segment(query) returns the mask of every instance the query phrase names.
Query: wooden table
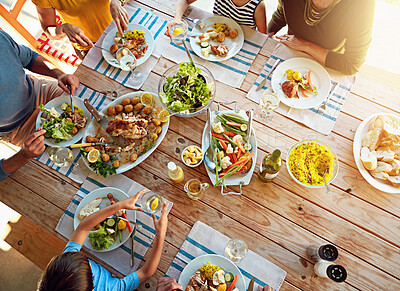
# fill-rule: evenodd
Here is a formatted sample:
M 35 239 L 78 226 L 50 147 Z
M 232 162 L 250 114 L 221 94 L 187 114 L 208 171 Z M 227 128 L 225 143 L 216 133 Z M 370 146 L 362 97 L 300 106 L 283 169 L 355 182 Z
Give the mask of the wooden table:
M 332 184 L 332 193 L 326 194 L 323 189 L 311 190 L 300 186 L 292 180 L 284 166 L 273 183 L 263 184 L 254 175 L 250 184 L 244 187 L 244 193 L 240 196 L 221 196 L 218 188 L 209 188 L 201 201 L 191 201 L 183 190 L 183 183 L 175 184 L 168 178 L 166 164 L 171 160 L 184 168 L 186 180 L 196 177 L 203 181 L 209 180 L 203 165 L 194 169 L 184 166 L 179 155 L 185 146 L 192 144 L 200 145 L 202 132 L 205 122 L 205 114 L 192 118 L 171 118 L 170 128 L 163 142 L 142 164 L 123 174 L 143 185 L 159 192 L 175 204 L 169 216 L 169 227 L 161 263 L 155 277 L 146 284 L 141 285 L 140 290 L 154 290 L 156 278 L 162 276 L 167 270 L 194 223 L 199 219 L 227 236 L 245 239 L 249 248 L 287 271 L 287 276 L 281 290 L 337 290 L 341 289 L 380 290 L 400 290 L 400 234 L 400 195 L 383 193 L 370 186 L 362 177 L 356 167 L 352 151 L 352 144 L 355 131 L 362 120 L 371 114 L 379 112 L 398 113 L 400 89 L 376 80 L 382 76 L 367 77 L 361 73 L 340 114 L 333 131 L 328 137 L 278 114 L 268 124 L 254 122 L 258 143 L 257 167 L 264 155 L 276 148 L 281 148 L 285 160 L 289 149 L 296 141 L 306 138 L 316 138 L 326 142 L 334 148 L 339 157 L 340 169 L 338 176 Z M 55 227 L 80 185 L 42 164 L 33 160 L 9 178 L 0 182 L 0 199 L 24 216 L 16 223 L 10 223 L 11 231 L 5 240 L 43 269 L 51 257 L 61 252 L 66 240 L 55 232 Z M 313 271 L 313 261 L 306 255 L 306 249 L 310 244 L 318 245 L 330 242 L 339 248 L 338 264 L 345 266 L 348 272 L 348 278 L 345 283 L 337 284 L 330 280 L 317 277 Z M 269 40 L 257 56 L 241 87 L 234 88 L 218 82 L 216 101 L 238 101 L 241 109 L 257 108 L 257 104 L 244 97 L 253 84 L 276 44 L 274 40 Z M 118 92 L 119 96 L 132 91 L 83 65 L 75 72 L 85 86 L 104 93 Z M 161 58 L 142 87 L 143 91 L 157 92 L 157 85 L 161 74 L 174 63 Z M 152 13 L 172 15 L 175 1 L 165 1 L 157 4 L 159 8 Z

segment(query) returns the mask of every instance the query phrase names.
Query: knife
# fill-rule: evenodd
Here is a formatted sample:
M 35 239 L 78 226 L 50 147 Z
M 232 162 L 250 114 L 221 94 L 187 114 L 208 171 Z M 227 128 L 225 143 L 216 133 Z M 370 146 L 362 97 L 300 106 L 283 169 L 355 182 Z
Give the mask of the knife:
M 273 65 L 271 69 L 264 79 L 263 79 L 259 85 L 256 89 L 256 91 L 260 90 L 265 84 L 265 83 L 267 79 L 274 70 L 279 63 L 280 61 L 280 59 L 277 59 Z
M 91 143 L 82 143 L 70 145 L 70 148 L 78 148 L 83 147 L 96 146 L 100 145 L 101 146 L 112 146 L 116 145 L 115 142 L 95 142 Z
M 132 230 L 131 241 L 131 257 L 130 266 L 133 267 L 134 263 L 134 239 L 136 228 L 137 227 L 135 224 L 133 231 Z
M 109 121 L 105 116 L 100 114 L 93 105 L 90 104 L 88 99 L 86 99 L 83 101 L 85 106 L 88 110 L 95 118 L 102 128 L 106 131 Z
M 249 285 L 247 290 L 249 291 L 253 291 L 254 281 L 255 281 L 255 277 L 253 277 L 250 281 Z

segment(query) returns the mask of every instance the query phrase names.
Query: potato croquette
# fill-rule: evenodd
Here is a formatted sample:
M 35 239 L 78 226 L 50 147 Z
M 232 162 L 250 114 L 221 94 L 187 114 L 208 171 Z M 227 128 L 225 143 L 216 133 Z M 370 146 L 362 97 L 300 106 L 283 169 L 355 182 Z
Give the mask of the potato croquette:
M 130 104 L 130 100 L 128 98 L 124 98 L 121 103 L 124 107 L 125 106 L 129 104 Z
M 94 149 L 96 148 L 89 146 L 91 147 L 86 147 L 85 150 L 85 152 L 89 152 Z
M 120 161 L 119 160 L 115 160 L 112 164 L 113 167 L 115 168 L 119 168 L 120 166 Z
M 97 138 L 95 138 L 90 135 L 89 134 L 86 138 L 86 142 L 92 143 L 97 142 L 99 142 L 99 139 Z
M 151 136 L 153 140 L 157 140 L 158 138 L 158 137 L 157 133 L 153 133 L 152 136 Z
M 135 111 L 138 111 L 139 112 L 143 110 L 144 106 L 142 103 L 139 103 L 134 106 Z
M 110 115 L 114 115 L 116 111 L 114 106 L 109 106 L 107 109 L 107 115 L 112 116 Z
M 159 119 L 153 118 L 152 120 L 153 124 L 157 126 L 161 125 L 161 121 Z
M 132 153 L 130 156 L 130 161 L 132 162 L 136 161 L 137 157 L 138 157 L 137 153 Z
M 123 111 L 124 109 L 124 107 L 123 106 L 119 104 L 120 105 L 116 105 L 115 108 L 117 113 L 119 113 Z
M 108 162 L 110 159 L 109 155 L 105 153 L 104 152 L 101 156 L 101 158 L 104 162 Z
M 117 52 L 118 48 L 118 45 L 117 44 L 113 44 L 110 48 L 110 52 L 113 53 Z
M 218 37 L 216 37 L 218 42 L 223 42 L 225 39 L 225 34 L 223 32 L 219 32 L 217 36 Z
M 124 111 L 127 113 L 129 113 L 133 111 L 133 106 L 130 104 L 126 105 L 125 104 Z
M 149 114 L 152 113 L 153 109 L 153 107 L 151 106 L 145 106 L 143 110 L 143 111 L 145 114 Z
M 77 127 L 73 127 L 75 128 L 71 131 L 69 132 L 74 135 L 78 133 L 78 131 Z
M 162 131 L 162 127 L 161 126 L 157 126 L 156 131 L 157 134 L 159 135 Z
M 238 34 L 238 30 L 236 29 L 232 29 L 234 30 L 231 30 L 229 34 L 230 38 L 234 39 L 235 38 L 236 38 Z
M 138 97 L 133 97 L 130 101 L 133 106 L 139 103 L 140 103 L 140 98 Z

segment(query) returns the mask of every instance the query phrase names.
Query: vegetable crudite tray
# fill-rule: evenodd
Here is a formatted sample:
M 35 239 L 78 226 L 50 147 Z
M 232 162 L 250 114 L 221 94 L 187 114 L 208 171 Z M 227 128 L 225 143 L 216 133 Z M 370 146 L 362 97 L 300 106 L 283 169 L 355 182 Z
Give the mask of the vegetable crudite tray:
M 206 165 L 206 170 L 209 177 L 213 185 L 221 186 L 221 194 L 224 195 L 234 194 L 235 195 L 242 195 L 242 186 L 248 185 L 252 177 L 252 175 L 256 165 L 257 155 L 257 145 L 256 136 L 254 131 L 251 127 L 251 121 L 250 126 L 247 130 L 251 130 L 251 134 L 249 140 L 251 147 L 249 151 L 250 154 L 253 154 L 252 158 L 252 162 L 250 167 L 246 173 L 238 173 L 225 178 L 223 181 L 218 181 L 216 176 L 216 172 L 210 171 Z M 242 118 L 248 122 L 249 118 L 246 111 L 238 109 L 236 100 L 231 102 L 217 102 L 217 111 L 210 111 L 210 115 L 209 120 L 211 120 L 211 126 L 208 120 L 203 130 L 202 141 L 202 150 L 205 156 L 206 152 L 210 144 L 210 137 L 212 129 L 212 125 L 221 121 L 216 117 L 225 114 L 233 114 L 237 116 Z M 240 186 L 240 192 L 224 192 L 224 186 Z M 235 103 L 235 110 L 220 110 L 220 105 L 227 105 Z M 217 149 L 213 148 L 213 157 L 215 157 L 214 151 Z

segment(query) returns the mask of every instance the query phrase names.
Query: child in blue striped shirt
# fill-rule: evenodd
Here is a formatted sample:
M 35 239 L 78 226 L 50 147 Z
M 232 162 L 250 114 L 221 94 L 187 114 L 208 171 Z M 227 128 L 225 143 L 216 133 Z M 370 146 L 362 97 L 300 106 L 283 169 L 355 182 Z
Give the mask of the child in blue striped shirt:
M 115 203 L 96 212 L 83 219 L 74 232 L 66 246 L 63 253 L 53 258 L 46 268 L 39 282 L 38 290 L 43 291 L 47 290 L 56 291 L 67 290 L 88 291 L 97 290 L 101 291 L 110 290 L 135 290 L 143 282 L 147 280 L 154 275 L 160 260 L 168 222 L 166 201 L 163 205 L 160 218 L 158 219 L 153 215 L 154 225 L 157 233 L 148 259 L 143 267 L 121 279 L 112 276 L 107 270 L 86 257 L 80 250 L 90 230 L 109 216 L 122 209 L 141 211 L 141 208 L 135 206 L 136 201 L 147 191 L 143 190 L 135 195 Z

